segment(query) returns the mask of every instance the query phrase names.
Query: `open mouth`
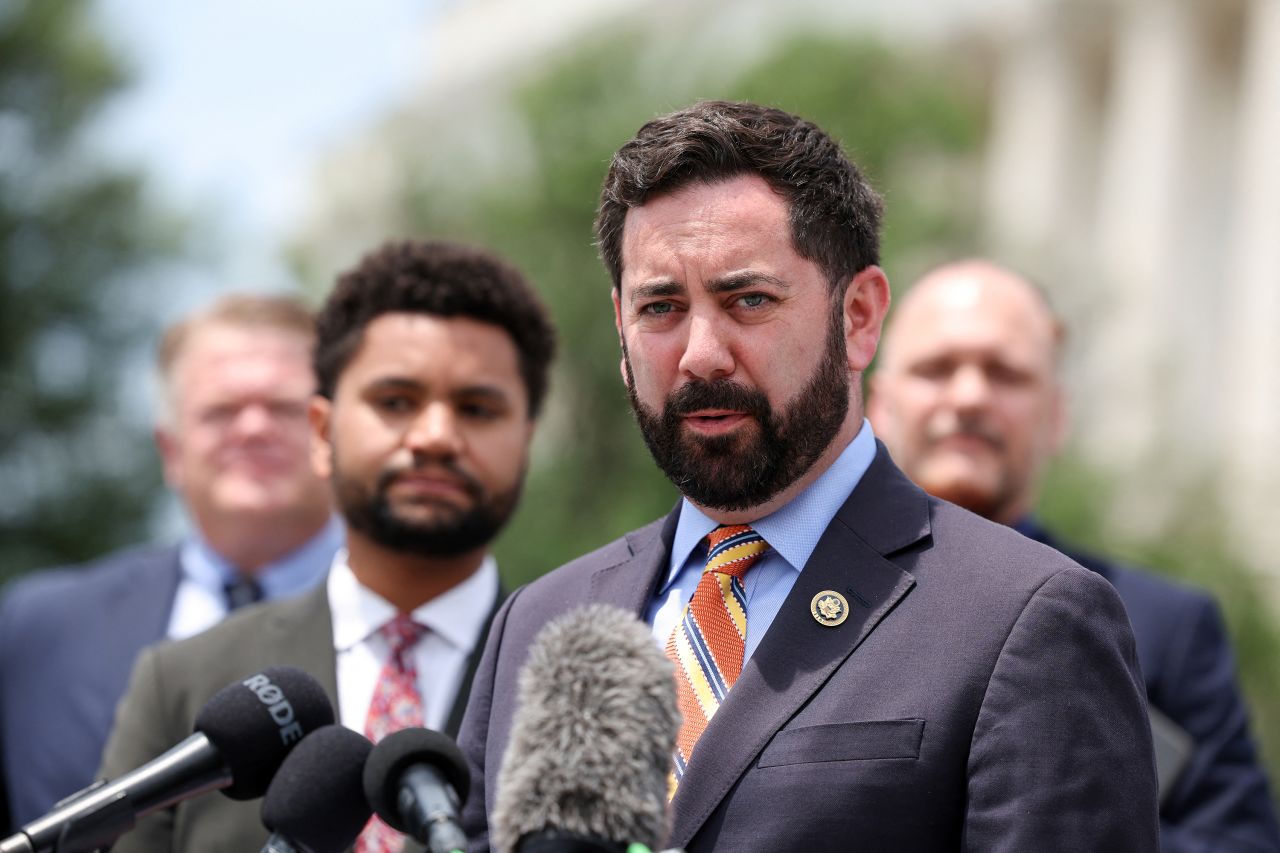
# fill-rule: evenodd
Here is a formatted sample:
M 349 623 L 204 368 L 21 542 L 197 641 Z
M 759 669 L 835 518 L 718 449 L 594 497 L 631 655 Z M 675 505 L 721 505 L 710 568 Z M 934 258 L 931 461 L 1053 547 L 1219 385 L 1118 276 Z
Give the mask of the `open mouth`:
M 963 453 L 983 453 L 998 452 L 1000 448 L 999 443 L 991 437 L 976 433 L 955 433 L 944 437 L 935 441 L 936 446 L 942 449 Z
M 695 412 L 684 416 L 685 423 L 696 431 L 712 434 L 728 431 L 748 420 L 750 416 L 740 412 L 717 410 Z

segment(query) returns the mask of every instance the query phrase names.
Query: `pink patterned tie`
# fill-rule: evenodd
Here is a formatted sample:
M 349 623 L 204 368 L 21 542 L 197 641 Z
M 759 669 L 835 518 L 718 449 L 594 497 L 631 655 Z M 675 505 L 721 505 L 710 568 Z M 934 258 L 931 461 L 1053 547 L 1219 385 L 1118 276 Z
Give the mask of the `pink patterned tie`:
M 413 622 L 408 614 L 399 614 L 380 629 L 389 642 L 390 655 L 379 676 L 366 720 L 365 735 L 375 743 L 393 732 L 410 727 L 424 726 L 423 703 L 417 687 L 417 674 L 413 656 L 413 648 L 427 628 Z M 355 853 L 398 853 L 403 849 L 404 837 L 374 815 L 363 830 L 354 847 Z

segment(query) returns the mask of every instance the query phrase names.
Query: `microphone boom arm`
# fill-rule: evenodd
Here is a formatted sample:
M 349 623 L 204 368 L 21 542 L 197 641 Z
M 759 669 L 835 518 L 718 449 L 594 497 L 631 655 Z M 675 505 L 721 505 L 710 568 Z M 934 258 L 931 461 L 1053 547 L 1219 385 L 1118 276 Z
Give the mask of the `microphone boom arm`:
M 111 782 L 99 783 L 64 801 L 48 814 L 24 826 L 21 831 L 0 842 L 0 853 L 88 853 L 109 845 L 134 826 L 137 819 L 196 795 L 228 786 L 232 783 L 232 774 L 221 757 L 205 735 L 196 732 L 148 764 Z M 183 785 L 173 785 L 177 769 L 183 769 Z

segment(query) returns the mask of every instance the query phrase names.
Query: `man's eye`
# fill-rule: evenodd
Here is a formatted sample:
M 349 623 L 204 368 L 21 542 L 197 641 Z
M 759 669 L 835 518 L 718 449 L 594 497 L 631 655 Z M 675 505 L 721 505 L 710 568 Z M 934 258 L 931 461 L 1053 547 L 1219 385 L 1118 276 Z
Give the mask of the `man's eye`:
M 748 308 L 756 308 L 761 307 L 769 301 L 766 295 L 758 293 L 743 294 L 739 299 L 740 304 Z
M 480 398 L 480 400 L 461 400 L 457 402 L 457 412 L 465 418 L 476 418 L 489 420 L 497 417 L 502 408 L 502 403 L 488 398 Z
M 949 363 L 941 361 L 930 361 L 914 365 L 911 369 L 911 373 L 917 377 L 932 380 L 939 380 L 948 378 L 954 371 L 954 367 Z
M 498 417 L 499 413 L 499 409 L 492 405 L 481 403 L 464 403 L 459 406 L 459 411 L 463 416 L 471 419 L 484 420 L 492 420 Z
M 987 370 L 988 379 L 994 383 L 1011 387 L 1020 387 L 1032 384 L 1034 380 L 1032 375 L 1028 372 L 1015 367 L 1004 365 L 994 365 Z
M 640 310 L 640 314 L 657 315 L 662 315 L 670 313 L 673 309 L 673 305 L 669 302 L 655 302 L 644 305 Z
M 290 420 L 305 419 L 307 412 L 306 406 L 302 404 L 290 402 L 281 402 L 272 404 L 269 408 L 272 416 L 280 420 Z
M 379 397 L 374 404 L 381 410 L 396 413 L 408 411 L 411 404 L 409 398 L 402 396 Z
M 224 405 L 220 405 L 204 410 L 200 416 L 200 420 L 205 423 L 219 425 L 226 424 L 234 420 L 238 412 L 238 408 L 234 406 Z

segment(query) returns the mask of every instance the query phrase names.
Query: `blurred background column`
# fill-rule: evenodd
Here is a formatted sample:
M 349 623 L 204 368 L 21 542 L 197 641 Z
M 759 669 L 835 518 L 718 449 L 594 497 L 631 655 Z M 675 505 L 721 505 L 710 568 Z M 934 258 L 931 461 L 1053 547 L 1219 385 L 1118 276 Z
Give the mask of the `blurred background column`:
M 1094 218 L 1097 268 L 1091 286 L 1097 290 L 1105 307 L 1088 331 L 1089 345 L 1080 352 L 1093 386 L 1088 396 L 1111 404 L 1094 405 L 1079 414 L 1080 434 L 1091 456 L 1110 466 L 1154 461 L 1174 390 L 1168 379 L 1186 365 L 1174 362 L 1171 303 L 1181 296 L 1177 237 L 1192 199 L 1186 193 L 1189 130 L 1198 117 L 1193 92 L 1198 74 L 1195 27 L 1188 0 L 1132 0 L 1121 5 L 1113 59 L 1112 92 L 1103 117 L 1100 176 Z
M 984 160 L 985 240 L 1003 257 L 1039 273 L 1072 262 L 1085 242 L 1097 167 L 1092 144 L 1098 133 L 1098 103 L 1091 84 L 1096 77 L 1091 60 L 1097 59 L 1094 43 L 1105 30 L 1106 8 L 1102 3 L 1059 4 L 1040 14 L 1026 14 L 1006 23 L 998 38 L 1003 55 L 994 76 L 991 99 L 991 127 Z
M 1280 62 L 1280 4 L 1274 0 L 1252 0 L 1247 13 L 1241 75 L 1241 110 L 1238 141 L 1233 158 L 1236 168 L 1232 217 L 1236 224 L 1228 248 L 1223 280 L 1208 285 L 1219 292 L 1228 310 L 1231 333 L 1224 342 L 1223 390 L 1225 476 L 1222 482 L 1222 496 L 1239 541 L 1250 545 L 1246 555 L 1271 572 L 1276 600 L 1280 599 L 1280 515 L 1277 511 L 1277 484 L 1280 480 Z

